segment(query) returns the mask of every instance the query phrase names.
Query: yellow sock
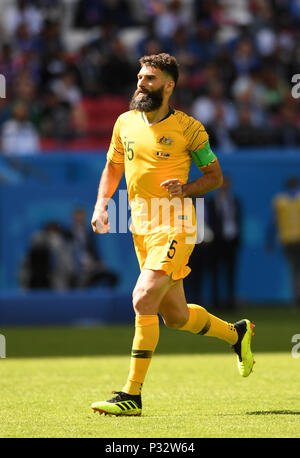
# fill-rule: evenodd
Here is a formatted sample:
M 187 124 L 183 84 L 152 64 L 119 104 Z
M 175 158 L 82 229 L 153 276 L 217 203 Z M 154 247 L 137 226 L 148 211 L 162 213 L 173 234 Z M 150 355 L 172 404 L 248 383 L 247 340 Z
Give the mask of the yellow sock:
M 186 330 L 196 334 L 205 333 L 209 329 L 210 325 L 209 315 L 206 309 L 198 305 L 194 304 L 187 304 L 189 309 L 189 316 L 188 320 L 183 327 L 179 328 L 181 330 Z
M 189 318 L 183 327 L 179 328 L 181 330 L 186 330 L 196 334 L 199 334 L 207 336 L 216 337 L 227 342 L 232 345 L 236 343 L 238 338 L 237 332 L 233 324 L 226 322 L 211 314 L 204 308 L 198 305 L 194 304 L 188 304 L 189 312 Z
M 135 335 L 133 341 L 132 351 L 131 354 L 130 369 L 127 382 L 123 388 L 122 391 L 133 395 L 140 394 L 145 377 L 153 354 L 157 345 L 159 338 L 159 322 L 158 315 L 137 315 L 135 321 Z
M 209 314 L 210 322 L 210 327 L 204 335 L 207 336 L 216 337 L 227 342 L 232 345 L 236 343 L 238 339 L 238 335 L 236 329 L 233 324 L 225 321 L 213 315 Z

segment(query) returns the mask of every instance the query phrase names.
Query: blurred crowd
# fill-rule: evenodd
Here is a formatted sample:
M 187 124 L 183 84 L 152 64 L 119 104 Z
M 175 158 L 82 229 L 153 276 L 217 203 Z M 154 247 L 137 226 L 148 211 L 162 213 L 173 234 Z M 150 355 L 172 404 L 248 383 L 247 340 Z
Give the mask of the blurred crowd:
M 79 207 L 74 209 L 72 220 L 69 227 L 65 227 L 57 221 L 50 221 L 42 228 L 36 231 L 32 236 L 28 251 L 22 261 L 19 277 L 20 286 L 25 289 L 49 289 L 64 290 L 94 287 L 99 285 L 113 288 L 117 286 L 119 279 L 116 273 L 108 269 L 99 252 L 94 235 L 91 231 L 86 217 L 86 213 L 83 208 Z
M 26 154 L 42 150 L 48 139 L 63 143 L 67 149 L 68 142 L 97 135 L 97 126 L 91 131 L 87 100 L 93 102 L 109 98 L 122 101 L 112 114 L 108 130 L 121 109 L 126 105 L 135 88 L 139 57 L 146 54 L 165 52 L 175 55 L 180 65 L 180 78 L 172 103 L 175 108 L 184 110 L 202 122 L 211 136 L 211 145 L 227 152 L 243 147 L 272 146 L 289 147 L 300 146 L 300 100 L 293 98 L 291 91 L 291 78 L 300 70 L 300 0 L 75 0 L 66 2 L 62 0 L 12 0 L 3 6 L 0 21 L 0 73 L 6 77 L 6 98 L 0 98 L 1 151 L 5 153 Z M 72 47 L 66 37 L 70 35 L 70 31 L 84 38 Z M 65 20 L 67 4 L 71 6 L 72 13 L 67 26 Z

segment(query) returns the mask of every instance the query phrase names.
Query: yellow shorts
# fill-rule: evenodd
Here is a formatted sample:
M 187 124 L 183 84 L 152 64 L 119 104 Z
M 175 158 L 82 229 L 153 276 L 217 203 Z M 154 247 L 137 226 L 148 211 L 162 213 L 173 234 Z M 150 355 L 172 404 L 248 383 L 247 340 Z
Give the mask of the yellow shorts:
M 174 280 L 178 280 L 184 278 L 189 274 L 191 270 L 187 265 L 191 254 L 195 246 L 196 236 L 195 234 L 178 233 L 171 226 L 168 231 L 164 230 L 160 232 L 138 235 L 140 234 L 132 234 L 136 253 L 141 271 L 143 269 L 158 270 L 162 270 Z

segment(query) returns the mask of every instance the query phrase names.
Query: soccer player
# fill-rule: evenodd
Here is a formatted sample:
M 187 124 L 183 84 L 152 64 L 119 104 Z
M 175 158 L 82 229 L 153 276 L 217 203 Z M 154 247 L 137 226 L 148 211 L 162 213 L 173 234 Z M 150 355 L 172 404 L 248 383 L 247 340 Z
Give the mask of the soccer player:
M 128 416 L 140 416 L 142 412 L 141 390 L 153 354 L 159 339 L 159 313 L 167 327 L 202 335 L 219 338 L 230 344 L 237 355 L 238 370 L 245 378 L 251 373 L 254 363 L 251 344 L 253 324 L 247 319 L 231 324 L 211 314 L 200 305 L 186 303 L 182 280 L 191 272 L 187 264 L 195 243 L 195 211 L 189 211 L 191 206 L 177 205 L 190 200 L 192 196 L 202 195 L 221 186 L 222 182 L 222 173 L 218 160 L 210 148 L 208 136 L 202 124 L 184 113 L 170 108 L 169 101 L 178 80 L 178 63 L 172 55 L 162 54 L 141 57 L 136 90 L 132 98 L 129 111 L 120 115 L 115 124 L 105 166 L 100 180 L 97 199 L 92 219 L 93 230 L 98 233 L 107 233 L 110 227 L 107 210 L 108 201 L 114 194 L 125 170 L 129 201 L 131 208 L 133 240 L 141 271 L 133 292 L 133 305 L 136 316 L 134 336 L 128 378 L 121 391 L 115 392 L 112 399 L 93 403 L 91 407 L 101 413 Z M 165 219 L 161 211 L 153 212 L 149 210 L 158 199 L 170 203 L 169 219 Z M 188 176 L 192 158 L 203 174 L 194 181 L 188 182 Z

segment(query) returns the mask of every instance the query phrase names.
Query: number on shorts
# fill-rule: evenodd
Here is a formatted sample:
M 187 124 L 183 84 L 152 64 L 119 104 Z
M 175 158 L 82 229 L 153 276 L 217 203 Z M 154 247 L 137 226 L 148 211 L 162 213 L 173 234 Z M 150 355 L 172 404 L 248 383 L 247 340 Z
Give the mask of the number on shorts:
M 170 244 L 170 246 L 167 254 L 168 258 L 172 259 L 174 257 L 176 250 L 175 246 L 174 245 L 178 243 L 176 240 L 172 240 Z

